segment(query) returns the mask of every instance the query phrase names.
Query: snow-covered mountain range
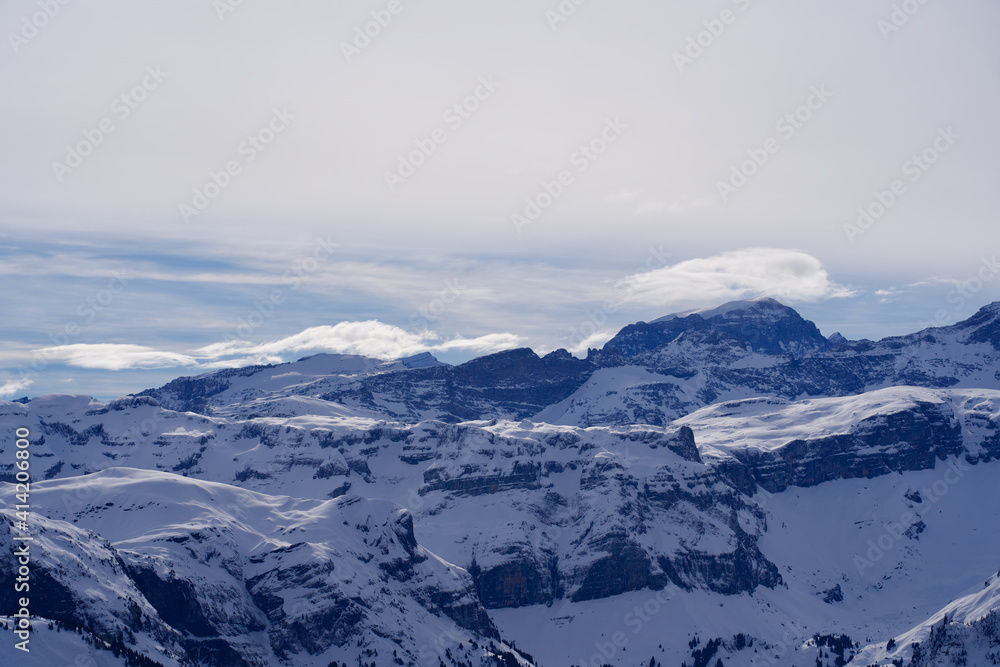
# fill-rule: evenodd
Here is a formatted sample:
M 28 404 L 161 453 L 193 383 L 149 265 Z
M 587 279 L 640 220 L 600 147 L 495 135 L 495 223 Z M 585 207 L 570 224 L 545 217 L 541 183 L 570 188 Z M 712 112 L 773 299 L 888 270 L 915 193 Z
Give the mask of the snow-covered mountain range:
M 562 350 L 540 357 L 530 350 L 511 350 L 450 367 L 427 355 L 392 361 L 323 354 L 286 364 L 215 371 L 105 403 L 86 396 L 53 395 L 0 404 L 0 477 L 14 482 L 14 429 L 31 432 L 33 551 L 32 568 L 33 664 L 63 665 L 83 654 L 98 664 L 225 665 L 536 665 L 550 667 L 621 665 L 976 665 L 1000 663 L 1000 302 L 958 324 L 873 342 L 826 336 L 793 310 L 767 298 L 632 324 L 582 360 Z M 0 578 L 15 573 L 15 486 L 5 483 Z M 10 581 L 0 582 L 0 623 L 11 626 L 18 601 Z M 0 647 L 0 663 L 23 659 L 10 642 Z

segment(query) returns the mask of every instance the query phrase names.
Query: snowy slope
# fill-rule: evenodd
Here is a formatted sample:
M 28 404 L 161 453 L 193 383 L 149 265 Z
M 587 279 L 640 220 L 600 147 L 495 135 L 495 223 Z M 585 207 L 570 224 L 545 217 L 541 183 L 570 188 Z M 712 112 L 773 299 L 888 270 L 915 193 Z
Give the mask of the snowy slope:
M 9 628 L 13 627 L 14 618 L 7 616 L 0 616 L 0 631 L 4 631 L 5 641 L 0 642 L 0 664 L 53 667 L 128 667 L 125 656 L 115 656 L 109 645 L 89 637 L 85 638 L 75 632 L 48 626 L 54 622 L 49 619 L 40 618 L 32 620 L 32 633 L 27 652 L 16 649 L 13 641 L 7 641 L 12 635 Z M 158 652 L 157 661 L 164 665 L 177 664 Z
M 871 480 L 850 480 L 772 494 L 760 490 L 754 500 L 765 512 L 767 527 L 758 544 L 763 554 L 777 565 L 784 584 L 774 588 L 758 587 L 752 594 L 724 595 L 703 590 L 684 591 L 670 585 L 661 592 L 646 590 L 580 603 L 565 601 L 523 609 L 507 609 L 490 612 L 499 629 L 544 665 L 588 664 L 594 654 L 602 658 L 594 664 L 645 665 L 653 655 L 665 665 L 692 664 L 688 642 L 698 635 L 703 645 L 711 638 L 723 639 L 734 649 L 734 636 L 741 633 L 756 639 L 755 650 L 718 650 L 727 667 L 765 664 L 815 666 L 816 646 L 808 646 L 815 635 L 846 635 L 861 645 L 903 634 L 949 603 L 960 591 L 983 590 L 983 581 L 995 573 L 1000 545 L 1000 491 L 996 482 L 1000 464 L 994 462 L 966 467 L 960 477 L 947 475 L 948 463 L 937 469 L 884 476 Z M 840 600 L 825 601 L 829 592 L 839 586 Z M 613 640 L 615 632 L 622 632 L 626 641 L 620 648 Z M 943 495 L 932 495 L 941 482 L 946 484 Z M 923 503 L 913 502 L 914 492 L 923 493 Z
M 69 461 L 44 488 L 60 494 L 50 517 L 97 530 L 129 562 L 160 573 L 179 572 L 203 600 L 204 616 L 233 646 L 266 646 L 265 631 L 227 627 L 217 608 L 234 605 L 262 628 L 275 623 L 230 572 L 253 541 L 283 549 L 291 539 L 274 536 L 292 511 L 306 515 L 356 496 L 385 498 L 411 510 L 416 540 L 470 572 L 477 597 L 503 633 L 545 665 L 580 659 L 556 648 L 580 646 L 581 638 L 599 637 L 608 618 L 624 618 L 637 604 L 663 607 L 643 632 L 628 636 L 633 648 L 614 655 L 690 657 L 690 639 L 725 638 L 732 646 L 717 649 L 733 665 L 753 654 L 731 642 L 738 633 L 757 639 L 756 648 L 784 646 L 802 656 L 819 655 L 809 643 L 814 632 L 868 640 L 868 619 L 875 617 L 886 636 L 913 626 L 977 580 L 1000 547 L 993 532 L 968 528 L 997 524 L 996 470 L 997 392 L 899 387 L 841 399 L 751 400 L 704 408 L 672 429 L 646 426 L 580 428 L 528 422 L 423 423 L 411 426 L 354 418 L 311 417 L 234 419 L 165 411 L 145 399 L 108 405 L 68 396 L 0 406 L 1 420 L 27 424 L 46 441 L 33 446 L 39 461 Z M 766 470 L 740 461 L 744 451 L 779 452 L 788 441 L 815 442 L 845 434 L 877 435 L 883 431 L 858 428 L 875 420 L 893 434 L 891 417 L 918 413 L 927 404 L 950 413 L 963 456 L 908 458 L 886 458 L 883 450 L 854 442 L 854 460 L 864 460 L 871 451 L 900 467 L 857 479 L 848 476 L 771 493 L 749 480 L 766 481 Z M 147 472 L 172 480 L 162 492 L 160 477 L 122 478 L 116 464 L 172 468 L 194 453 L 201 452 L 197 463 L 181 470 L 191 478 Z M 859 573 L 854 557 L 867 558 L 868 541 L 882 538 L 885 525 L 901 524 L 890 553 Z M 917 515 L 914 493 L 940 482 L 957 465 L 962 482 Z M 893 440 L 892 451 L 932 452 L 941 441 L 921 431 L 908 448 Z M 289 489 L 312 499 L 339 494 L 338 500 L 297 501 L 272 495 Z M 320 533 L 303 541 L 321 545 L 344 537 Z M 900 572 L 935 573 L 933 587 Z M 844 601 L 827 604 L 823 596 L 839 585 Z M 106 473 L 80 478 L 79 471 L 106 469 Z M 796 619 L 795 643 L 783 636 Z M 269 491 L 265 498 L 232 485 Z M 194 481 L 214 476 L 226 486 Z M 927 552 L 923 547 L 941 543 L 948 549 Z M 252 579 L 258 570 L 244 569 L 242 580 Z M 621 623 L 630 633 L 638 616 Z M 981 507 L 982 516 L 969 515 L 969 506 Z M 942 577 L 946 570 L 971 576 Z M 255 515 L 270 517 L 262 528 Z
M 773 300 L 754 300 L 633 325 L 585 360 L 517 349 L 450 368 L 429 357 L 389 361 L 324 354 L 289 364 L 218 371 L 103 404 L 86 396 L 56 395 L 0 405 L 0 434 L 30 428 L 42 587 L 59 593 L 35 611 L 46 618 L 83 626 L 82 641 L 54 631 L 53 660 L 83 647 L 96 661 L 115 658 L 91 644 L 116 640 L 116 628 L 128 629 L 121 641 L 163 664 L 439 664 L 515 664 L 514 644 L 538 665 L 717 665 L 833 665 L 839 660 L 907 658 L 938 665 L 944 653 L 989 656 L 1000 514 L 1000 329 L 997 303 L 958 325 L 876 342 L 824 338 L 814 325 Z M 0 479 L 13 479 L 13 442 L 0 437 Z M 0 593 L 0 614 L 11 608 L 10 591 Z
M 368 501 L 354 495 L 324 501 L 265 495 L 225 485 L 188 479 L 165 473 L 116 468 L 96 474 L 40 483 L 31 488 L 36 539 L 32 575 L 42 590 L 52 594 L 51 578 L 80 594 L 74 605 L 57 604 L 52 610 L 36 600 L 32 611 L 106 637 L 122 627 L 138 640 L 132 648 L 166 665 L 201 659 L 213 664 L 326 665 L 331 661 L 396 652 L 403 664 L 422 664 L 447 650 L 474 660 L 485 659 L 489 644 L 508 652 L 475 596 L 470 575 L 417 545 L 409 512 L 385 501 Z M 161 656 L 146 634 L 171 642 Z M 86 505 L 77 508 L 71 499 L 85 499 Z M 471 649 L 475 641 L 485 648 Z
M 903 664 L 921 667 L 933 665 L 941 667 L 964 665 L 1000 665 L 1000 572 L 987 578 L 981 590 L 959 598 L 922 623 L 882 644 L 866 646 L 850 664 L 859 666 Z

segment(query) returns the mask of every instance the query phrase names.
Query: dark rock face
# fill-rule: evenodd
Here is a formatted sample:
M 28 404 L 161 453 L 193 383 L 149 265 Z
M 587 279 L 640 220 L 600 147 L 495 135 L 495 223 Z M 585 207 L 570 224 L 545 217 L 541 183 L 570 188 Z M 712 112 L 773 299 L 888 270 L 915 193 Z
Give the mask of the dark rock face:
M 678 586 L 688 590 L 702 585 L 715 592 L 727 595 L 733 595 L 745 592 L 751 592 L 759 586 L 773 588 L 783 582 L 776 566 L 766 559 L 749 536 L 741 534 L 739 546 L 733 552 L 717 555 L 695 553 L 661 557 L 659 563 L 669 579 Z
M 470 569 L 475 581 L 477 593 L 484 607 L 488 609 L 515 607 L 537 604 L 549 603 L 557 597 L 556 583 L 549 568 L 536 560 L 530 549 L 507 549 L 508 552 L 521 552 L 504 554 L 510 559 L 499 565 L 484 571 L 474 562 Z
M 82 635 L 100 639 L 110 644 L 138 634 L 149 636 L 176 654 L 183 655 L 183 636 L 176 630 L 165 624 L 128 576 L 126 565 L 119 553 L 108 541 L 95 534 L 80 530 L 69 524 L 43 518 L 33 513 L 33 528 L 60 551 L 55 557 L 39 542 L 29 543 L 30 559 L 29 591 L 16 592 L 11 577 L 0 588 L 0 615 L 13 616 L 19 610 L 19 598 L 27 594 L 30 598 L 32 615 L 53 620 L 67 628 L 80 630 Z M 4 572 L 17 573 L 17 560 L 13 554 L 24 544 L 14 541 L 14 521 L 7 515 L 0 515 L 0 565 Z M 98 612 L 91 607 L 95 599 L 103 599 L 108 601 Z M 79 551 L 80 540 L 86 540 L 85 550 Z M 76 557 L 62 558 L 67 552 Z
M 365 522 L 356 526 L 373 552 L 345 555 L 335 560 L 317 555 L 316 545 L 307 543 L 295 544 L 250 557 L 250 568 L 257 573 L 247 579 L 245 585 L 255 605 L 267 615 L 269 641 L 276 656 L 294 658 L 295 654 L 319 655 L 332 647 L 345 647 L 358 643 L 367 631 L 383 635 L 396 629 L 380 626 L 380 609 L 408 595 L 427 612 L 449 619 L 480 638 L 499 640 L 499 634 L 476 595 L 471 577 L 445 583 L 437 575 L 426 572 L 429 556 L 416 542 L 412 513 L 397 508 L 382 520 L 360 510 L 356 518 L 365 517 Z M 377 588 L 363 596 L 346 591 L 338 569 L 349 566 L 346 558 L 353 557 L 366 564 L 377 555 L 379 559 L 372 567 L 379 571 Z M 342 508 L 360 507 L 363 502 L 358 496 L 338 499 Z M 407 651 L 416 647 L 400 645 Z
M 822 592 L 822 598 L 825 603 L 830 604 L 837 602 L 842 602 L 844 599 L 843 591 L 838 583 L 832 588 Z
M 216 635 L 218 631 L 207 619 L 202 609 L 201 604 L 190 582 L 174 578 L 166 580 L 161 579 L 152 567 L 133 566 L 127 569 L 129 575 L 146 598 L 154 607 L 165 622 L 182 631 L 196 637 L 207 637 Z M 254 630 L 259 630 L 263 627 L 258 625 Z
M 641 479 L 612 459 L 597 459 L 586 466 L 581 475 L 581 491 L 615 499 L 618 511 L 617 518 L 604 529 L 588 526 L 586 533 L 579 538 L 585 551 L 607 554 L 588 563 L 585 568 L 566 573 L 565 578 L 578 586 L 571 596 L 573 600 L 594 599 L 645 588 L 657 590 L 671 582 L 685 589 L 702 588 L 725 594 L 751 592 L 759 586 L 773 587 L 782 583 L 777 568 L 757 549 L 756 536 L 747 533 L 736 518 L 741 511 L 748 512 L 763 527 L 763 514 L 722 476 L 709 468 L 701 466 L 686 470 L 665 466 Z M 656 517 L 672 516 L 671 528 L 682 527 L 680 546 L 669 550 L 651 549 L 643 537 L 663 529 Z M 714 534 L 731 544 L 732 551 L 720 553 L 706 552 L 694 546 L 702 534 Z
M 165 408 L 181 412 L 194 412 L 208 415 L 211 411 L 207 409 L 211 398 L 229 388 L 233 378 L 248 377 L 264 369 L 272 367 L 269 364 L 232 369 L 225 369 L 201 376 L 178 378 L 157 389 L 151 389 L 140 392 L 135 396 L 146 396 L 154 399 Z
M 932 628 L 929 637 L 920 643 L 913 643 L 910 661 L 906 663 L 907 667 L 957 667 L 966 665 L 995 663 L 997 658 L 996 648 L 1000 641 L 1000 614 L 994 609 L 980 619 L 968 624 L 951 620 L 946 616 L 941 622 Z
M 668 575 L 653 572 L 653 563 L 646 552 L 620 535 L 604 541 L 602 548 L 610 554 L 594 562 L 582 573 L 580 584 L 570 598 L 575 602 L 608 597 L 626 592 L 650 588 L 656 590 L 663 589 Z
M 1000 301 L 982 308 L 974 315 L 967 320 L 954 326 L 967 331 L 968 341 L 978 343 L 988 343 L 995 349 L 1000 350 Z
M 687 343 L 710 347 L 733 345 L 739 348 L 776 355 L 828 349 L 831 345 L 812 322 L 805 320 L 795 311 L 771 299 L 761 299 L 734 313 L 705 316 L 698 314 L 659 320 L 649 323 L 638 323 L 625 328 L 605 345 L 601 353 L 593 355 L 606 365 L 611 361 L 627 360 L 682 339 Z
M 482 637 L 495 640 L 500 639 L 500 635 L 489 616 L 484 605 L 467 591 L 456 592 L 431 589 L 427 591 L 428 609 L 439 612 L 451 619 L 460 627 L 470 630 Z
M 322 395 L 325 400 L 354 403 L 377 409 L 383 409 L 375 396 L 388 394 L 403 399 L 395 415 L 415 422 L 421 412 L 434 411 L 437 419 L 452 423 L 483 418 L 525 419 L 551 404 L 561 401 L 582 385 L 594 370 L 594 365 L 588 361 L 577 359 L 564 350 L 558 350 L 540 358 L 531 349 L 523 348 L 484 356 L 455 367 L 442 366 L 381 374 L 361 379 L 355 387 Z
M 291 567 L 282 567 L 280 563 L 285 555 L 308 551 L 308 545 L 301 544 L 268 554 L 258 560 L 260 564 L 271 568 L 246 580 L 246 587 L 256 606 L 266 614 L 269 624 L 268 635 L 272 650 L 280 657 L 287 659 L 290 654 L 303 653 L 315 655 L 324 651 L 331 646 L 342 646 L 356 637 L 356 628 L 366 621 L 368 612 L 362 604 L 346 597 L 325 580 L 334 567 L 333 563 L 326 561 Z M 302 588 L 310 590 L 310 602 L 321 598 L 324 603 L 310 606 L 307 612 L 288 607 L 286 600 L 276 593 L 289 588 Z
M 207 664 L 223 667 L 253 667 L 234 647 L 221 637 L 220 629 L 214 626 L 205 615 L 201 601 L 190 582 L 176 578 L 164 580 L 157 575 L 154 568 L 140 567 L 128 567 L 128 574 L 138 588 L 157 611 L 163 621 L 186 636 L 182 643 L 189 654 L 196 656 Z M 258 631 L 265 628 L 251 617 L 247 621 L 247 631 Z
M 670 442 L 666 443 L 666 447 L 686 460 L 698 463 L 703 463 L 696 445 L 693 431 L 688 426 L 682 426 L 678 430 L 675 436 Z
M 789 486 L 809 487 L 835 479 L 870 478 L 898 471 L 929 469 L 935 467 L 935 461 L 962 454 L 965 450 L 960 426 L 947 405 L 920 402 L 915 409 L 878 416 L 861 421 L 846 434 L 808 440 L 794 440 L 772 451 L 753 449 L 737 450 L 733 453 L 750 469 L 756 483 L 771 493 L 783 491 Z
M 541 467 L 538 462 L 526 461 L 514 461 L 509 474 L 476 475 L 473 465 L 461 478 L 446 478 L 442 476 L 444 472 L 441 468 L 432 468 L 424 471 L 424 484 L 419 491 L 420 495 L 439 490 L 448 491 L 458 495 L 473 496 L 484 494 L 494 494 L 513 489 L 538 489 L 541 476 Z
M 501 498 L 486 503 L 508 503 L 526 511 L 519 524 L 494 524 L 487 520 L 478 525 L 468 569 L 484 607 L 499 608 L 548 603 L 564 597 L 575 601 L 597 599 L 646 588 L 658 590 L 673 581 L 686 587 L 741 592 L 781 582 L 776 570 L 756 548 L 756 537 L 745 532 L 735 518 L 739 513 L 762 529 L 764 516 L 729 478 L 741 475 L 748 488 L 754 483 L 751 472 L 736 460 L 732 471 L 721 471 L 701 461 L 691 428 L 618 428 L 588 433 L 547 429 L 503 436 L 469 425 L 430 425 L 419 432 L 440 439 L 432 464 L 424 469 L 419 495 L 426 515 L 434 516 L 473 497 L 496 495 Z M 704 554 L 697 545 L 704 535 L 712 535 L 711 544 L 729 543 L 729 552 Z M 677 535 L 680 546 L 668 550 L 664 561 L 660 534 L 665 528 Z M 567 481 L 578 489 L 566 497 Z

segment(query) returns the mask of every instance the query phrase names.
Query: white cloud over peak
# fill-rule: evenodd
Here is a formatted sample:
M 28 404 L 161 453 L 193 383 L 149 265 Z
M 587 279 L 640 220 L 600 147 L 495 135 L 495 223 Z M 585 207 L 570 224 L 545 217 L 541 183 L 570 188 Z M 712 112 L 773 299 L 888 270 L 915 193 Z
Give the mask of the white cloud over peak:
M 686 303 L 716 304 L 731 300 L 767 296 L 790 302 L 807 302 L 830 298 L 850 296 L 853 292 L 846 287 L 832 281 L 821 262 L 809 254 L 796 250 L 768 248 L 750 248 L 703 258 L 692 259 L 631 276 L 624 281 L 629 291 L 628 301 L 657 306 Z

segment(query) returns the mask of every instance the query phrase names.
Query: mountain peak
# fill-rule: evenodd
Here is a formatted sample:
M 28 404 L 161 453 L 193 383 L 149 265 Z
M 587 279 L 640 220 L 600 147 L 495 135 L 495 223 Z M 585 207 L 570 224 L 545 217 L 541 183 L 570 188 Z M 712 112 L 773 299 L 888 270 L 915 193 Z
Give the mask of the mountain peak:
M 796 313 L 791 308 L 770 297 L 759 297 L 754 299 L 734 300 L 712 308 L 693 309 L 667 315 L 652 321 L 651 323 L 658 323 L 688 317 L 692 315 L 697 315 L 706 320 L 718 317 L 724 317 L 728 318 L 745 316 L 747 314 L 755 314 L 770 313 L 779 314 Z
M 449 365 L 440 361 L 429 352 L 424 352 L 397 360 L 408 369 L 436 367 Z
M 989 343 L 996 349 L 1000 349 L 1000 302 L 994 302 L 984 306 L 968 319 L 953 326 L 969 332 L 967 336 L 967 342 Z
M 707 345 L 716 345 L 725 340 L 736 341 L 755 352 L 770 354 L 786 354 L 828 348 L 831 344 L 819 331 L 813 323 L 804 319 L 793 309 L 768 296 L 746 300 L 731 301 L 714 308 L 688 311 L 665 316 L 648 323 L 640 323 L 626 327 L 604 346 L 603 352 L 614 352 L 629 357 L 668 345 L 683 335 L 687 341 L 698 340 Z

